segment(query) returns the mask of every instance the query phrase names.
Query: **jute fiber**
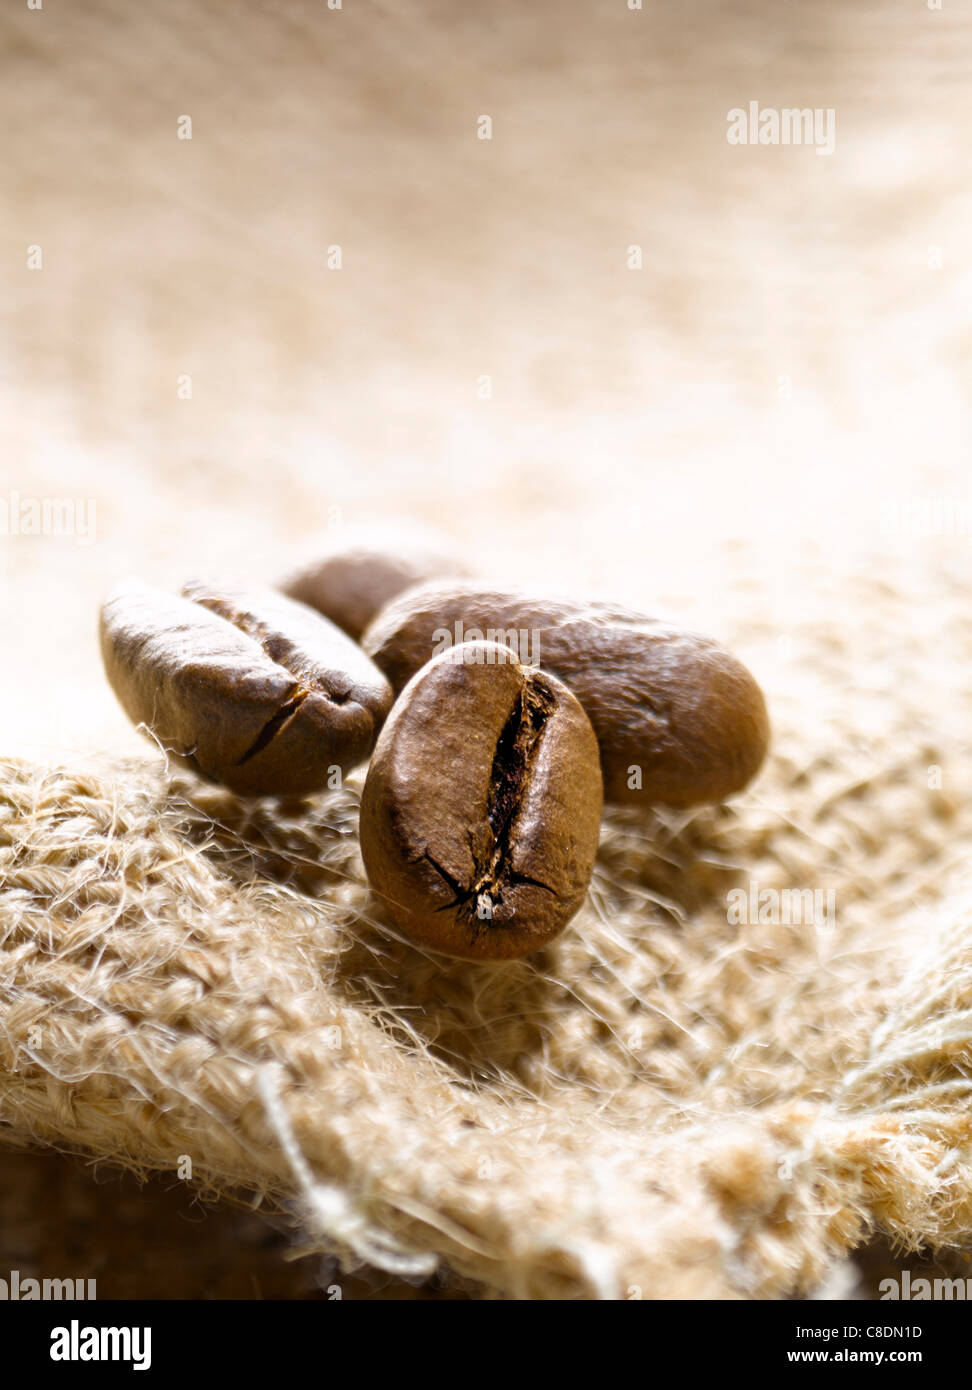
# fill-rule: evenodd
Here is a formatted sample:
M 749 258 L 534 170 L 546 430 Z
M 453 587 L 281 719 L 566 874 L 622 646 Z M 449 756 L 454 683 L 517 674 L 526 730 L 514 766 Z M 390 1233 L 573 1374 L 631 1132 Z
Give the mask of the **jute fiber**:
M 888 584 L 861 577 L 843 584 L 844 607 L 858 605 L 854 642 L 841 640 L 832 623 L 805 622 L 771 688 L 776 754 L 756 788 L 729 807 L 673 817 L 617 811 L 608 817 L 591 900 L 562 941 L 529 962 L 485 967 L 427 957 L 398 939 L 368 897 L 355 841 L 356 788 L 287 807 L 245 804 L 167 772 L 151 760 L 46 768 L 15 760 L 3 764 L 0 1107 L 9 1137 L 32 1137 L 146 1169 L 175 1169 L 188 1154 L 195 1179 L 217 1191 L 243 1188 L 295 1207 L 307 1241 L 356 1261 L 416 1275 L 444 1266 L 500 1294 L 524 1297 L 770 1296 L 807 1288 L 875 1226 L 907 1246 L 956 1242 L 972 1234 L 972 916 L 965 901 L 940 891 L 968 847 L 972 812 L 938 788 L 957 749 L 942 743 L 945 669 L 934 651 L 956 611 L 946 583 L 927 595 L 935 623 L 914 621 Z M 832 890 L 833 918 L 787 924 L 782 906 L 730 923 L 731 888 Z M 953 712 L 965 701 L 956 677 Z
M 813 1291 L 842 1254 L 879 1229 L 908 1252 L 972 1238 L 972 911 L 963 895 L 972 842 L 968 524 L 948 524 L 943 510 L 968 502 L 968 15 L 891 3 L 667 6 L 414 4 L 90 4 L 5 14 L 3 246 L 0 496 L 96 501 L 98 525 L 89 537 L 4 535 L 0 771 L 0 1139 L 169 1174 L 291 1214 L 304 1245 L 417 1278 L 435 1267 L 486 1297 L 750 1297 Z M 129 729 L 101 675 L 95 630 L 99 599 L 125 573 L 174 589 L 202 571 L 265 579 L 293 566 L 326 525 L 381 516 L 439 525 L 506 583 L 591 592 L 683 620 L 731 645 L 766 688 L 774 732 L 770 762 L 754 786 L 727 806 L 684 815 L 609 813 L 589 902 L 558 943 L 530 961 L 487 968 L 425 957 L 398 939 L 366 891 L 355 835 L 360 772 L 343 790 L 301 805 L 243 804 L 167 769 L 163 755 Z M 726 112 L 749 104 L 836 109 L 836 150 L 728 145 Z

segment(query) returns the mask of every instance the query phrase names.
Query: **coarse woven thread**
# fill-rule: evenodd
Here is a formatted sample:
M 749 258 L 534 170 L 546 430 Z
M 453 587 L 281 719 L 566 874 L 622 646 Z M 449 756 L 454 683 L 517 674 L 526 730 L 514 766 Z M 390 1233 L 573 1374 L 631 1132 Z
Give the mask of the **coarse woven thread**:
M 0 764 L 0 1132 L 12 1144 L 39 1141 L 145 1170 L 175 1170 L 185 1154 L 203 1192 L 252 1194 L 295 1215 L 305 1246 L 419 1278 L 439 1266 L 489 1297 L 766 1297 L 811 1289 L 842 1254 L 879 1227 L 907 1249 L 961 1242 L 972 1234 L 972 903 L 964 886 L 972 810 L 953 788 L 968 750 L 956 640 L 964 591 L 941 573 L 919 617 L 866 572 L 842 581 L 844 600 L 875 615 L 853 644 L 840 640 L 833 619 L 807 615 L 785 660 L 765 661 L 776 752 L 756 786 L 729 806 L 680 814 L 609 811 L 589 902 L 561 940 L 530 960 L 490 966 L 439 959 L 402 942 L 368 895 L 355 838 L 360 775 L 341 791 L 296 804 L 243 803 L 149 759 L 46 767 L 12 758 Z M 749 886 L 834 891 L 834 923 L 729 922 L 727 893 Z M 750 653 L 776 636 L 748 630 Z

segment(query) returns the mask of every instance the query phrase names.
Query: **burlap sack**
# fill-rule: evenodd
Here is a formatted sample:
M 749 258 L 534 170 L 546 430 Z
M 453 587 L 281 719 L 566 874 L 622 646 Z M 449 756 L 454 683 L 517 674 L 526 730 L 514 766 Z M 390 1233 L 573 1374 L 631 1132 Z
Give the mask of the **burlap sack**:
M 7 1129 L 146 1167 L 176 1169 L 188 1154 L 196 1181 L 298 1200 L 308 1237 L 345 1256 L 403 1272 L 427 1272 L 439 1262 L 504 1294 L 527 1296 L 763 1296 L 807 1287 L 876 1224 L 909 1245 L 960 1240 L 972 1229 L 968 1060 L 972 1023 L 972 917 L 939 890 L 969 831 L 972 813 L 937 786 L 948 778 L 940 620 L 961 615 L 946 587 L 928 595 L 934 632 L 909 631 L 905 605 L 865 579 L 839 597 L 866 617 L 852 642 L 837 643 L 833 622 L 806 626 L 771 690 L 777 754 L 757 788 L 728 809 L 648 821 L 634 812 L 609 815 L 591 901 L 563 941 L 529 962 L 487 968 L 426 957 L 394 937 L 369 900 L 355 843 L 355 790 L 289 808 L 248 807 L 170 776 L 149 762 L 55 768 L 5 762 L 0 827 L 3 873 L 2 1106 Z M 884 690 L 861 689 L 865 672 L 881 672 Z M 966 698 L 956 679 L 955 716 Z
M 968 345 L 958 328 L 965 239 L 955 54 L 942 30 L 902 29 L 895 5 L 825 6 L 787 18 L 764 99 L 838 107 L 838 152 L 727 150 L 724 117 L 766 75 L 763 20 L 748 7 L 641 16 L 496 5 L 493 29 L 450 7 L 346 7 L 338 19 L 309 4 L 291 28 L 257 5 L 229 43 L 230 7 L 97 5 L 11 17 L 9 244 L 44 245 L 41 276 L 5 262 L 7 491 L 98 499 L 98 544 L 5 537 L 6 615 L 0 782 L 0 1137 L 178 1174 L 207 1192 L 251 1194 L 294 1213 L 306 1245 L 415 1277 L 438 1266 L 488 1296 L 774 1296 L 809 1290 L 874 1228 L 911 1250 L 972 1237 L 972 916 L 962 895 L 971 834 L 967 514 L 963 523 Z M 172 586 L 203 566 L 273 575 L 327 519 L 366 520 L 376 512 L 445 524 L 476 561 L 527 583 L 606 589 L 625 602 L 676 613 L 733 645 L 766 687 L 775 731 L 772 758 L 756 785 L 729 806 L 680 816 L 609 813 L 590 901 L 559 943 L 530 961 L 488 968 L 426 957 L 399 940 L 366 891 L 355 836 L 359 775 L 344 791 L 296 805 L 245 805 L 179 775 L 127 729 L 102 681 L 93 632 L 99 594 L 127 569 Z M 929 83 L 939 104 L 934 175 L 920 156 Z M 476 117 L 493 112 L 494 143 L 477 141 Z M 325 264 L 333 243 L 344 247 L 343 280 Z M 631 243 L 645 251 L 643 279 L 625 263 Z M 180 115 L 194 115 L 193 143 L 176 139 Z M 71 100 L 37 101 L 38 80 Z

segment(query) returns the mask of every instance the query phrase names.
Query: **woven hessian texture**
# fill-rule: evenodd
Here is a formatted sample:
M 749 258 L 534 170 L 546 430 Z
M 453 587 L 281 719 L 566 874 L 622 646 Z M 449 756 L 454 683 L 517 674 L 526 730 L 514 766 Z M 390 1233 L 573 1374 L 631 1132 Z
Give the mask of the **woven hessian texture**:
M 301 805 L 247 807 L 143 763 L 48 769 L 5 763 L 0 820 L 3 927 L 0 1102 L 6 1129 L 144 1168 L 173 1168 L 189 1154 L 196 1178 L 218 1190 L 245 1188 L 296 1203 L 309 1241 L 405 1274 L 446 1266 L 494 1291 L 513 1296 L 769 1296 L 812 1287 L 835 1257 L 877 1226 L 909 1246 L 957 1241 L 972 1232 L 972 1123 L 968 1112 L 972 993 L 972 913 L 939 891 L 968 842 L 972 813 L 929 784 L 961 748 L 941 742 L 949 699 L 938 649 L 954 612 L 945 586 L 929 594 L 936 622 L 915 625 L 884 582 L 860 580 L 842 596 L 870 619 L 844 642 L 836 625 L 804 622 L 771 690 L 777 754 L 756 788 L 730 807 L 679 818 L 608 817 L 591 901 L 561 942 L 530 962 L 486 968 L 427 957 L 399 941 L 374 914 L 358 860 L 354 788 Z M 728 923 L 728 889 L 757 881 L 762 889 L 812 885 L 835 892 L 833 924 Z M 861 689 L 861 675 L 881 670 L 883 689 Z
M 96 0 L 5 14 L 3 254 L 0 495 L 96 501 L 97 537 L 4 536 L 0 773 L 0 1140 L 179 1175 L 199 1189 L 291 1212 L 304 1245 L 417 1279 L 435 1267 L 482 1297 L 768 1297 L 815 1290 L 844 1253 L 879 1228 L 907 1251 L 972 1238 L 972 910 L 963 898 L 971 848 L 969 530 L 905 503 L 968 504 L 968 14 L 885 0 L 778 7 L 707 0 L 689 6 L 418 2 L 146 5 Z M 488 968 L 425 957 L 395 937 L 364 885 L 355 832 L 361 772 L 342 791 L 301 805 L 244 805 L 179 775 L 127 725 L 100 673 L 95 624 L 100 597 L 127 572 L 172 589 L 203 571 L 270 579 L 301 559 L 327 524 L 376 518 L 443 525 L 476 565 L 536 588 L 574 588 L 680 618 L 736 649 L 766 688 L 774 730 L 770 762 L 753 787 L 729 805 L 682 816 L 608 813 L 589 903 L 556 945 L 530 961 Z M 837 150 L 728 146 L 726 111 L 749 102 L 837 109 Z M 732 891 L 778 892 L 776 920 L 732 920 Z M 834 910 L 814 924 L 783 920 L 783 894 L 816 894 Z

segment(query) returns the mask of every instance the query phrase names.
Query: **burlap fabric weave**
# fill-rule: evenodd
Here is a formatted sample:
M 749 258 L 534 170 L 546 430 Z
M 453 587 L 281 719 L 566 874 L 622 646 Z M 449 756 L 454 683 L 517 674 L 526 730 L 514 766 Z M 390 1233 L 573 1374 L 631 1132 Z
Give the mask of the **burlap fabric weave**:
M 80 14 L 13 17 L 9 242 L 45 246 L 42 278 L 8 264 L 5 490 L 98 498 L 98 544 L 5 538 L 4 759 L 0 768 L 0 1137 L 172 1173 L 188 1158 L 201 1191 L 253 1195 L 292 1214 L 306 1246 L 415 1277 L 438 1267 L 488 1297 L 765 1297 L 812 1290 L 842 1254 L 879 1228 L 909 1250 L 972 1237 L 972 909 L 963 895 L 971 845 L 968 534 L 953 509 L 967 497 L 961 128 L 955 46 L 879 4 L 793 16 L 776 47 L 771 92 L 839 109 L 838 153 L 727 151 L 724 112 L 754 92 L 765 35 L 750 8 L 712 6 L 705 34 L 673 13 L 633 43 L 635 16 L 498 8 L 495 29 L 445 8 L 344 7 L 341 45 L 308 5 L 294 31 L 258 6 L 230 45 L 224 6 L 139 10 L 102 2 Z M 343 791 L 297 804 L 241 803 L 170 769 L 128 730 L 101 681 L 93 629 L 99 594 L 128 569 L 172 586 L 203 566 L 273 576 L 332 514 L 363 522 L 375 513 L 443 524 L 476 559 L 511 580 L 600 590 L 711 631 L 739 651 L 766 688 L 775 733 L 771 759 L 755 786 L 729 805 L 682 815 L 609 812 L 589 903 L 557 944 L 529 961 L 486 968 L 423 955 L 398 938 L 367 892 L 355 836 L 360 773 Z M 786 893 L 834 903 L 827 920 L 784 921 Z M 922 161 L 924 100 L 936 91 L 935 170 Z M 734 921 L 730 893 L 754 886 L 771 906 Z M 651 251 L 642 280 L 624 264 L 631 242 Z M 480 112 L 497 116 L 492 148 L 475 143 Z M 346 270 L 328 273 L 324 251 L 343 242 Z M 73 102 L 28 102 L 40 81 Z M 193 144 L 177 144 L 176 119 L 194 114 Z M 886 91 L 897 99 L 891 160 Z
M 370 904 L 356 848 L 354 790 L 290 808 L 247 807 L 169 776 L 149 763 L 48 769 L 9 761 L 3 771 L 3 1115 L 9 1129 L 148 1167 L 176 1168 L 186 1154 L 202 1181 L 298 1199 L 308 1233 L 349 1258 L 418 1273 L 440 1261 L 495 1290 L 524 1297 L 772 1294 L 810 1285 L 875 1223 L 910 1244 L 966 1237 L 972 1220 L 968 1057 L 972 1003 L 972 916 L 938 889 L 970 830 L 970 811 L 929 785 L 928 769 L 948 764 L 939 722 L 945 693 L 916 678 L 923 656 L 899 606 L 863 581 L 852 591 L 871 616 L 865 632 L 839 643 L 832 622 L 805 631 L 790 689 L 772 690 L 778 752 L 758 788 L 730 808 L 677 818 L 610 815 L 591 901 L 564 940 L 530 962 L 486 968 L 426 957 L 393 936 Z M 836 895 L 834 924 L 728 923 L 728 889 L 756 881 L 762 890 L 817 884 Z M 885 671 L 887 692 L 855 692 L 861 668 Z M 939 591 L 934 611 L 947 613 L 949 592 Z

